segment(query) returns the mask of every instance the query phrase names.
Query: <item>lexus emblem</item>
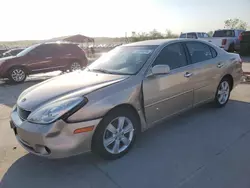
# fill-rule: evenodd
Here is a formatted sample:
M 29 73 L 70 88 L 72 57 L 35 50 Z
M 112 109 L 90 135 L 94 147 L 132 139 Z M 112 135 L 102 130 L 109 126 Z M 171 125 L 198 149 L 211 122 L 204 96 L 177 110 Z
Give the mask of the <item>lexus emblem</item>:
M 27 101 L 26 100 L 26 98 L 24 98 L 20 101 L 23 102 Z

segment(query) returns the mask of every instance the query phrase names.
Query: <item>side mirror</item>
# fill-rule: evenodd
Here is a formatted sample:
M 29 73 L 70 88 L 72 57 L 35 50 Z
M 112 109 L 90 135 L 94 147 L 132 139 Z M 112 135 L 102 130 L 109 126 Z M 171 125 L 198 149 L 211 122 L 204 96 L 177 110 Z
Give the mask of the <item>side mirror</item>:
M 168 74 L 170 71 L 170 67 L 167 65 L 155 65 L 152 69 L 152 73 L 153 75 Z

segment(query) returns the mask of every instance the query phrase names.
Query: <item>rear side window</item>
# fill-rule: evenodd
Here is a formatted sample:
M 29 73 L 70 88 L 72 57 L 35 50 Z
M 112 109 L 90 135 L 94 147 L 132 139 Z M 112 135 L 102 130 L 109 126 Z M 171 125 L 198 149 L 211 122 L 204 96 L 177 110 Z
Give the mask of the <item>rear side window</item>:
M 212 52 L 211 51 L 211 47 L 203 43 L 199 42 L 187 42 L 186 45 L 188 50 L 191 57 L 191 59 L 192 63 L 196 63 L 205 61 L 213 58 Z
M 197 38 L 196 33 L 187 33 L 187 38 L 192 38 L 196 39 Z
M 65 44 L 63 45 L 62 46 L 63 50 L 66 54 L 67 53 L 75 54 L 78 53 L 76 54 L 83 53 L 83 50 L 81 48 L 74 44 Z
M 187 65 L 186 57 L 182 46 L 178 43 L 174 44 L 171 44 L 163 48 L 159 55 L 157 57 L 154 63 L 153 62 L 153 66 L 158 65 L 164 65 L 164 64 L 169 66 L 171 70 L 174 69 L 182 67 Z
M 211 47 L 210 46 L 210 50 L 213 58 L 215 58 L 217 55 L 217 53 L 215 49 Z

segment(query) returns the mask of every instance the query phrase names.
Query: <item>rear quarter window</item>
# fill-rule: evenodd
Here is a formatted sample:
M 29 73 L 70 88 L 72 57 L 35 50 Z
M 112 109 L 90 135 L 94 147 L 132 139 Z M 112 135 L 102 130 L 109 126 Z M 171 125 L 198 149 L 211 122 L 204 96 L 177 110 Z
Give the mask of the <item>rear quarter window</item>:
M 215 58 L 217 55 L 217 51 L 212 47 L 210 47 L 210 50 L 213 58 Z

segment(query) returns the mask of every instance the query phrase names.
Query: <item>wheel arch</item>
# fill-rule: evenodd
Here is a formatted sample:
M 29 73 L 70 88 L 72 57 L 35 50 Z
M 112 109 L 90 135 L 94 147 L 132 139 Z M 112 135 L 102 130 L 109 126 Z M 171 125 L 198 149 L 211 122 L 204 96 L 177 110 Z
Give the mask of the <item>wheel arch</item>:
M 225 79 L 229 80 L 230 84 L 230 92 L 232 90 L 234 85 L 234 81 L 233 78 L 231 74 L 227 74 L 223 76 L 221 80 Z
M 10 67 L 9 67 L 7 71 L 7 75 L 11 69 L 18 68 L 22 68 L 25 72 L 27 75 L 31 72 L 29 70 L 26 66 L 22 65 L 14 65 Z
M 119 110 L 117 109 L 121 110 L 121 109 L 125 110 L 132 111 L 133 115 L 134 113 L 139 123 L 138 127 L 140 131 L 141 129 L 141 120 L 137 110 L 136 109 L 132 104 L 127 103 L 123 103 L 121 104 L 120 104 L 114 107 L 107 112 L 103 117 L 104 117 L 113 112 L 114 111 Z

